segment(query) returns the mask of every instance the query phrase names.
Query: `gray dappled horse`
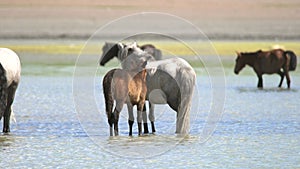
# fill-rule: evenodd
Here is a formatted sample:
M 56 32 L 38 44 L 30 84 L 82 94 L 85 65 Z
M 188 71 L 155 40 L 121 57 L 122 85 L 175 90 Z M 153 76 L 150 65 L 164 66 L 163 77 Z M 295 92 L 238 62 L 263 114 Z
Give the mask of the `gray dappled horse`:
M 192 97 L 194 90 L 196 78 L 196 74 L 192 67 L 184 60 L 180 58 L 175 58 L 167 59 L 156 61 L 153 56 L 146 52 L 141 49 L 134 43 L 127 45 L 121 43 L 117 43 L 118 51 L 118 58 L 120 61 L 123 69 L 130 70 L 136 69 L 140 65 L 146 61 L 147 61 L 146 70 L 147 68 L 147 80 L 146 78 L 147 86 L 147 99 L 150 105 L 150 109 L 149 118 L 153 128 L 154 126 L 154 104 L 168 104 L 173 110 L 177 112 L 176 121 L 176 133 L 184 135 L 184 134 L 188 134 L 190 126 L 190 111 L 191 107 Z M 104 58 L 101 58 L 100 64 L 101 63 Z
M 10 120 L 12 113 L 12 104 L 14 100 L 16 90 L 18 86 L 20 79 L 21 70 L 21 66 L 19 58 L 16 53 L 9 49 L 5 48 L 0 48 L 0 120 L 4 117 L 3 128 L 3 132 L 5 133 L 10 132 Z

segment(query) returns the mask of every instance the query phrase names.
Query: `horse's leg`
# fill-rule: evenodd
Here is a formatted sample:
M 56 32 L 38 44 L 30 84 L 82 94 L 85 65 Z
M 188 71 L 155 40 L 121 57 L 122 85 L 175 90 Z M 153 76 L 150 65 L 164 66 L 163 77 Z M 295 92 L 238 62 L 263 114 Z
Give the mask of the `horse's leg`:
M 137 115 L 138 129 L 138 134 L 141 135 L 142 133 L 142 119 L 143 121 L 142 117 L 142 113 L 144 105 L 144 102 L 140 101 L 137 105 Z
M 113 121 L 114 117 L 113 113 L 110 113 L 110 117 L 108 117 L 108 120 L 110 132 L 110 136 L 113 136 L 113 129 L 114 119 Z
M 4 115 L 3 132 L 5 133 L 10 132 L 10 124 L 11 108 L 12 104 L 14 100 L 16 90 L 18 85 L 17 83 L 13 83 L 8 89 L 7 92 L 8 90 L 7 104 L 4 114 Z
M 154 106 L 155 108 L 154 104 L 152 104 L 149 100 L 149 110 L 150 108 L 149 115 L 149 119 L 151 122 L 152 133 L 155 133 L 156 132 L 154 123 L 155 119 L 154 112 Z
M 263 88 L 263 82 L 262 75 L 260 74 L 256 75 L 258 76 L 258 83 L 257 87 L 259 88 Z
M 289 74 L 290 62 L 290 57 L 288 57 L 286 61 L 286 63 L 284 67 L 283 68 L 285 76 L 286 76 L 287 84 L 288 89 L 290 89 L 290 82 L 291 82 Z
M 144 130 L 144 134 L 148 134 L 149 133 L 147 120 L 146 105 L 144 105 L 143 108 L 142 114 L 143 120 Z
M 134 122 L 133 109 L 133 107 L 131 103 L 127 103 L 128 113 L 128 118 L 129 132 L 129 136 L 132 136 L 132 130 Z
M 113 118 L 112 116 L 113 122 L 114 132 L 115 136 L 118 136 L 118 126 L 119 114 L 119 110 L 118 112 L 117 108 L 115 108 L 113 114 L 112 113 Z
M 111 95 L 110 96 L 110 97 L 105 98 L 106 113 L 107 115 L 108 121 L 110 132 L 110 136 L 113 136 L 113 130 L 114 116 L 112 111 L 113 109 L 114 101 Z
M 116 102 L 116 106 L 113 114 L 114 116 L 114 128 L 115 136 L 118 136 L 118 126 L 119 116 L 122 109 L 125 101 L 121 100 L 117 100 Z
M 286 75 L 287 84 L 288 90 L 290 87 L 290 79 L 289 72 L 289 68 L 288 67 L 284 69 L 285 77 Z
M 284 73 L 283 72 L 279 70 L 277 73 L 278 74 L 279 74 L 281 78 L 280 82 L 278 86 L 279 88 L 283 85 L 282 84 L 284 77 Z

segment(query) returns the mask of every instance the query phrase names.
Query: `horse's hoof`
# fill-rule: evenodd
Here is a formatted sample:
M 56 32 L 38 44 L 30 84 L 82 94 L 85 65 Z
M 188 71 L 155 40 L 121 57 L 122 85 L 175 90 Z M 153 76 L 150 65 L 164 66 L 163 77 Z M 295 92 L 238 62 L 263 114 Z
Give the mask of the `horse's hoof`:
M 151 134 L 148 132 L 149 133 L 144 133 L 143 136 L 147 136 Z

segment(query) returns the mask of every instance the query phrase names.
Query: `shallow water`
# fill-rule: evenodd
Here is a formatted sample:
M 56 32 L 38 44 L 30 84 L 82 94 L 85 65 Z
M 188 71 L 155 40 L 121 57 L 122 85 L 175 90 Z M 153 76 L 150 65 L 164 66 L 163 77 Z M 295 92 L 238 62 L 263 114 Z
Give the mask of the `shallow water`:
M 207 121 L 212 100 L 211 92 L 219 89 L 211 89 L 208 76 L 198 73 L 196 89 L 191 114 L 191 134 L 183 138 L 175 135 L 175 113 L 168 106 L 160 105 L 156 107 L 156 125 L 157 133 L 139 137 L 137 135 L 136 123 L 133 137 L 128 137 L 126 114 L 126 105 L 124 107 L 120 121 L 120 136 L 110 138 L 104 110 L 101 82 L 101 77 L 95 77 L 95 88 L 87 89 L 82 86 L 82 96 L 85 96 L 85 91 L 91 89 L 94 93 L 94 99 L 97 112 L 89 112 L 85 115 L 76 113 L 80 104 L 74 103 L 74 97 L 82 97 L 73 93 L 73 78 L 69 76 L 34 76 L 26 75 L 22 77 L 22 81 L 18 90 L 14 106 L 14 110 L 17 122 L 11 124 L 11 133 L 7 135 L 0 134 L 0 166 L 4 168 L 98 168 L 228 168 L 300 168 L 300 103 L 300 77 L 298 72 L 291 73 L 292 79 L 292 90 L 276 88 L 279 79 L 276 75 L 264 77 L 265 90 L 256 89 L 257 78 L 253 75 L 249 74 L 234 75 L 229 67 L 226 71 L 226 97 L 224 111 L 212 135 L 204 142 L 202 131 Z M 87 108 L 94 103 L 85 103 L 87 98 L 83 97 L 83 103 Z M 80 82 L 85 82 L 86 77 L 82 76 Z

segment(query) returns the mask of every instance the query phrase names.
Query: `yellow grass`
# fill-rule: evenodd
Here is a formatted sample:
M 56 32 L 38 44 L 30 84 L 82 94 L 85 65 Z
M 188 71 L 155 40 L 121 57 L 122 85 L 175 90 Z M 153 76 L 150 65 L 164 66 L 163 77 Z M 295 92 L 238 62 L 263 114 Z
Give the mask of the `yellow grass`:
M 196 55 L 195 51 L 201 55 L 205 55 L 218 54 L 221 56 L 236 56 L 235 51 L 244 51 L 242 52 L 251 51 L 255 51 L 259 49 L 266 50 L 279 47 L 288 50 L 293 50 L 296 54 L 300 55 L 300 42 L 296 41 L 285 41 L 281 42 L 265 41 L 215 41 L 211 43 L 207 42 L 187 42 L 186 44 L 182 43 L 174 42 L 159 41 L 157 42 L 146 42 L 154 44 L 157 48 L 162 49 L 164 55 L 173 55 L 182 57 Z M 101 53 L 101 44 L 97 43 L 91 43 L 84 47 L 84 43 L 80 44 L 81 43 L 73 45 L 59 44 L 23 44 L 3 45 L 1 46 L 9 48 L 19 53 L 33 53 L 56 54 L 63 55 L 67 54 L 78 55 L 84 49 L 84 54 L 97 54 Z M 146 44 L 142 42 L 138 44 Z

